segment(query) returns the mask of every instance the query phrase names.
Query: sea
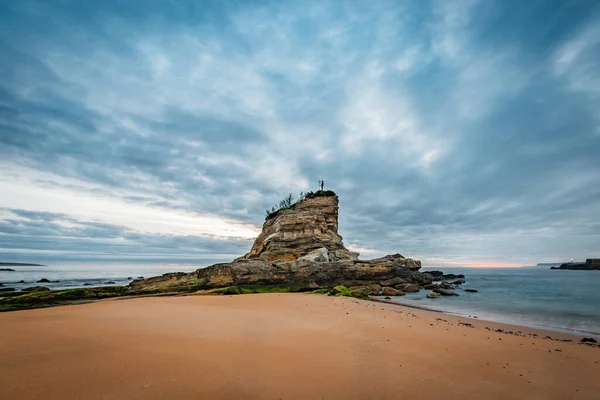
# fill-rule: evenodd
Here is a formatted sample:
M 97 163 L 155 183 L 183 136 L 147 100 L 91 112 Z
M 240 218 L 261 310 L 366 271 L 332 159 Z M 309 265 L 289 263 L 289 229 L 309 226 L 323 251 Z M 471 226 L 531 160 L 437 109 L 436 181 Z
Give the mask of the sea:
M 479 319 L 600 338 L 600 271 L 549 270 L 549 266 L 515 268 L 443 268 L 444 273 L 464 274 L 467 282 L 456 289 L 459 296 L 428 299 L 425 290 L 400 297 L 393 297 L 391 301 L 401 304 Z M 46 266 L 6 266 L 16 271 L 0 271 L 0 282 L 6 287 L 13 287 L 18 290 L 27 287 L 41 285 L 54 289 L 59 289 L 113 285 L 127 285 L 135 278 L 156 276 L 169 272 L 191 272 L 210 263 L 178 264 L 140 262 L 69 262 L 50 263 Z M 52 283 L 35 283 L 42 278 L 48 279 Z M 477 289 L 477 293 L 464 292 L 465 288 Z M 424 267 L 423 272 L 429 270 Z

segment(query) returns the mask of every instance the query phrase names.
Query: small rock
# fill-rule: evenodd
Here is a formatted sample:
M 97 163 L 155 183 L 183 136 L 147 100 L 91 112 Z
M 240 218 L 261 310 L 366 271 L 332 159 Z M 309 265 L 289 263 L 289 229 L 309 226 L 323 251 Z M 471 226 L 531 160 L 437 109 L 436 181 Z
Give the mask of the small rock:
M 479 290 L 473 289 L 464 289 L 465 292 L 477 293 L 478 291 Z
M 391 297 L 387 296 L 383 298 L 386 299 L 388 300 L 392 298 Z
M 127 280 L 131 280 L 134 278 L 131 277 L 127 277 Z
M 441 294 L 436 292 L 432 292 L 427 294 L 427 298 L 438 298 L 442 295 Z
M 45 278 L 43 278 L 39 280 L 38 279 L 37 283 L 51 283 L 49 279 Z
M 401 296 L 406 294 L 400 290 L 394 288 L 388 287 L 384 287 L 382 290 L 382 295 L 387 296 Z
M 17 283 L 27 283 L 23 280 L 21 280 Z
M 0 292 L 12 292 L 16 290 L 17 289 L 8 287 L 6 288 L 0 288 Z
M 444 289 L 438 288 L 437 288 L 433 290 L 433 292 L 438 293 L 443 296 L 458 296 L 458 294 L 452 291 Z
M 460 285 L 466 282 L 464 281 L 466 280 L 461 279 L 457 279 L 459 280 L 456 280 L 452 282 L 450 282 L 450 284 L 455 285 Z
M 115 284 L 115 282 L 111 281 L 106 281 L 108 282 L 104 282 L 104 284 Z
M 92 286 L 92 283 L 86 282 L 85 284 L 84 282 L 84 286 Z
M 585 337 L 581 339 L 581 343 L 598 343 L 596 339 L 592 338 Z
M 402 284 L 394 285 L 395 289 L 402 291 L 406 293 L 414 292 L 418 292 L 420 289 L 419 285 L 415 284 L 408 283 L 404 283 Z

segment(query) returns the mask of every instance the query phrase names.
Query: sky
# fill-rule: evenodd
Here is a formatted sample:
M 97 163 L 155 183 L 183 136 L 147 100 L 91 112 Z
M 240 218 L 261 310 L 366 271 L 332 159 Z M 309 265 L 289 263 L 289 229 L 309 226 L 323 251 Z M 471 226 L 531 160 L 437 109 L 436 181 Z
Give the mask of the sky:
M 340 196 L 340 232 L 347 247 L 360 252 L 363 260 L 396 252 L 422 261 L 425 266 L 515 266 L 600 256 L 600 3 L 594 0 L 336 1 L 214 1 L 158 0 L 134 1 L 0 0 L 0 261 L 104 260 L 227 261 L 248 252 L 264 221 L 265 211 L 289 193 L 316 190 L 320 179 Z

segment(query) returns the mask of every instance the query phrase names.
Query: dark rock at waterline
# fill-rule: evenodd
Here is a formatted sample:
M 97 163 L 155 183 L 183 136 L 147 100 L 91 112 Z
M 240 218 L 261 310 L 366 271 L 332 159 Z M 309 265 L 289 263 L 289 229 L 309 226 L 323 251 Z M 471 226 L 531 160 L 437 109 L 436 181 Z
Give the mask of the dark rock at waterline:
M 433 271 L 423 271 L 423 273 L 425 273 L 429 274 L 435 278 L 435 277 L 442 276 L 444 275 L 443 271 L 435 270 Z
M 103 282 L 103 284 L 115 284 L 115 282 L 111 281 L 106 281 L 108 282 Z
M 92 283 L 86 282 L 85 284 L 84 282 L 84 286 L 92 286 Z
M 23 280 L 21 280 L 17 283 L 27 283 Z
M 443 277 L 444 280 L 459 279 L 464 279 L 465 277 L 465 275 L 463 274 L 447 274 L 443 275 Z
M 406 293 L 417 292 L 421 289 L 420 288 L 418 284 L 408 283 L 405 283 L 394 286 L 395 288 L 396 289 Z
M 439 293 L 435 292 L 432 292 L 428 293 L 426 297 L 429 298 L 438 298 L 442 295 Z
M 479 290 L 473 289 L 464 289 L 465 292 L 477 293 L 478 291 Z
M 438 293 L 443 296 L 458 296 L 458 294 L 450 290 L 439 288 L 435 288 L 437 289 L 433 289 L 433 292 Z
M 450 284 L 455 285 L 460 285 L 466 282 L 465 281 L 464 279 L 460 279 L 450 282 Z
M 12 292 L 16 290 L 17 289 L 8 287 L 6 288 L 0 288 L 0 292 Z
M 16 270 L 9 268 L 0 268 L 0 271 L 10 272 L 14 272 Z
M 0 287 L 4 286 L 4 284 L 2 283 L 0 283 Z
M 51 281 L 50 280 L 46 278 L 43 278 L 39 280 L 35 283 L 51 283 Z
M 24 292 L 36 292 L 49 291 L 50 289 L 46 287 L 42 286 L 34 286 L 36 287 L 31 287 L 25 288 L 20 291 Z
M 449 283 L 450 282 L 442 281 L 438 286 L 438 288 L 449 290 L 455 289 L 455 286 Z
M 134 278 L 131 277 L 127 277 L 127 280 L 131 280 Z
M 585 337 L 581 339 L 581 343 L 599 343 L 593 338 L 591 338 Z

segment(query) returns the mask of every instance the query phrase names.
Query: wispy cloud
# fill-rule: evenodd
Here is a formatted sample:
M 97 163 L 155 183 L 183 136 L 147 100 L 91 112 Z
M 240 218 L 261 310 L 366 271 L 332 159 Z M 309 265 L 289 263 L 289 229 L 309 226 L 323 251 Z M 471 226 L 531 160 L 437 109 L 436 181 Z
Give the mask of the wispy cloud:
M 597 114 L 600 78 L 598 6 L 590 3 L 442 1 L 202 3 L 154 1 L 139 5 L 26 0 L 1 9 L 0 24 L 0 150 L 0 198 L 3 251 L 12 255 L 61 251 L 95 254 L 154 254 L 201 257 L 242 252 L 262 226 L 262 211 L 287 193 L 310 189 L 321 179 L 341 196 L 340 232 L 353 248 L 364 249 L 365 256 L 397 252 L 435 263 L 470 262 L 526 263 L 591 256 L 600 241 L 598 195 L 600 121 Z

